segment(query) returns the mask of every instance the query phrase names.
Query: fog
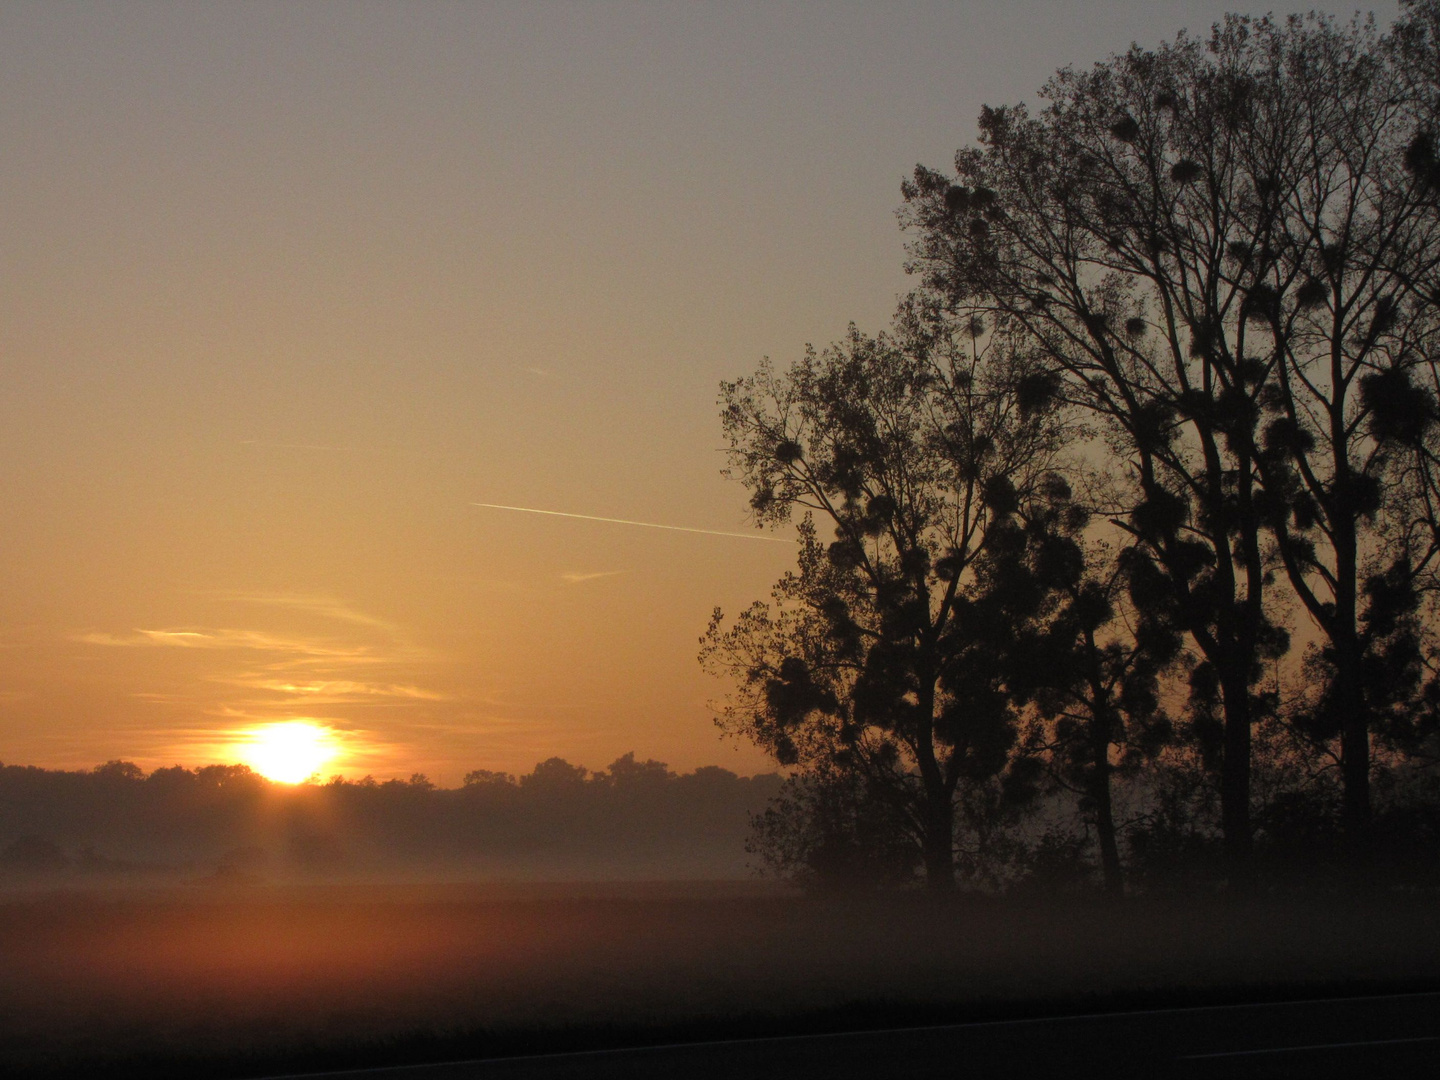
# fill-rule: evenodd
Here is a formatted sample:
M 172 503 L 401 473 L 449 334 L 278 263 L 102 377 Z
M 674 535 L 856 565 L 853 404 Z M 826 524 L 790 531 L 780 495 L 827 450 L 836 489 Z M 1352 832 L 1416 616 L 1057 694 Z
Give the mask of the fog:
M 16 895 L 0 901 L 0 1061 L 39 1075 L 256 1076 L 324 1068 L 762 1032 L 937 1022 L 1011 1015 L 1222 1000 L 1241 991 L 1259 997 L 1413 986 L 1432 978 L 1440 957 L 1440 934 L 1429 898 L 1214 904 L 947 903 L 917 894 L 840 901 L 737 886 L 600 884 L 566 886 L 311 886 L 185 887 Z
M 423 778 L 276 785 L 242 767 L 142 769 L 117 761 L 86 772 L 0 766 L 0 1065 L 38 1076 L 256 1076 L 318 1069 L 769 1033 L 944 1022 L 1131 1006 L 1429 985 L 1440 961 L 1440 934 L 1430 894 L 1316 892 L 1218 904 L 1208 894 L 1102 901 L 1092 890 L 940 898 L 909 890 L 814 894 L 753 876 L 745 849 L 750 815 L 764 808 L 783 782 L 774 774 L 744 777 L 713 767 L 682 774 L 630 754 L 595 772 L 553 757 L 519 778 L 476 770 L 459 789 L 438 788 Z

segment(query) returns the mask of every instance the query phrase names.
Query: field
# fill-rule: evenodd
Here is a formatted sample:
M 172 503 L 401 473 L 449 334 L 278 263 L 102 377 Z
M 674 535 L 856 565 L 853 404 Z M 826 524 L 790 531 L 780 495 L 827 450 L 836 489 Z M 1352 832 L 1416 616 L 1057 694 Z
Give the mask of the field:
M 1440 984 L 1440 924 L 1434 897 L 1254 904 L 1101 904 L 1092 900 L 1020 905 L 970 899 L 941 903 L 922 897 L 838 901 L 799 897 L 753 884 L 317 887 L 11 894 L 0 900 L 0 1064 L 59 1074 L 132 1069 L 241 1075 L 323 1066 L 586 1045 L 658 1037 L 947 1019 L 1000 1012 L 1207 999 L 1246 987 L 1266 994 L 1311 993 L 1343 986 L 1415 986 Z

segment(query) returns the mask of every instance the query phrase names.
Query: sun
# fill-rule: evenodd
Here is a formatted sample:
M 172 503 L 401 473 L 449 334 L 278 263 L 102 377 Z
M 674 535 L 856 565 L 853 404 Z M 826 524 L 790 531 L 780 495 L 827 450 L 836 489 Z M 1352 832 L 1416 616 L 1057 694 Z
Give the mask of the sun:
M 272 781 L 290 784 L 300 783 L 312 776 L 341 752 L 334 733 L 329 727 L 306 721 L 296 720 L 263 725 L 252 729 L 242 738 L 241 753 L 243 762 L 256 772 Z

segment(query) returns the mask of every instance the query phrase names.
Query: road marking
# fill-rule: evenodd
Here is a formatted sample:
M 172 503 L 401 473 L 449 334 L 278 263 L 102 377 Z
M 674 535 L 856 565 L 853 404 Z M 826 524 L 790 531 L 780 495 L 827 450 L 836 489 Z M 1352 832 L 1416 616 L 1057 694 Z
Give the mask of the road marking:
M 615 1057 L 663 1051 L 705 1049 L 814 1041 L 900 1035 L 931 1034 L 1051 1024 L 1065 1024 L 1169 1015 L 1174 1016 L 1233 1011 L 1414 1000 L 1440 996 L 1436 991 L 1421 991 L 1383 994 L 1289 999 L 1278 1001 L 1196 1005 L 1014 1018 L 1010 1019 L 787 1035 L 754 1036 L 735 1039 L 714 1039 L 555 1052 L 511 1054 L 502 1056 L 269 1075 L 259 1080 L 323 1080 L 327 1077 L 378 1076 L 405 1072 L 419 1074 L 422 1070 L 552 1061 L 568 1059 Z M 1187 1060 L 1311 1049 L 1305 1047 L 1195 1055 L 1178 1060 Z M 1401 1043 L 1436 1041 L 1437 1036 L 1392 1041 Z M 1328 1044 L 1335 1047 L 1385 1044 L 1378 1043 Z M 1327 1048 L 1324 1043 L 1313 1048 Z
M 1303 1046 L 1279 1047 L 1185 1055 L 1180 1060 L 1198 1060 L 1278 1054 L 1337 1049 L 1425 1043 L 1440 1040 L 1437 1036 L 1418 1037 L 1302 1045 Z

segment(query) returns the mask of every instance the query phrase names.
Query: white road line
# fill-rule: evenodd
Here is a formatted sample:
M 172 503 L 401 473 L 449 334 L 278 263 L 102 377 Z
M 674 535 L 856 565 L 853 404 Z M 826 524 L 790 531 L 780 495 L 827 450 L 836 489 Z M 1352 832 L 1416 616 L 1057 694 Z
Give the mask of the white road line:
M 1182 1056 L 1181 1060 L 1198 1060 L 1280 1054 L 1310 1051 L 1411 1044 L 1440 1041 L 1440 1037 L 1434 1036 L 1417 1037 L 1318 1044 L 1206 1053 Z

